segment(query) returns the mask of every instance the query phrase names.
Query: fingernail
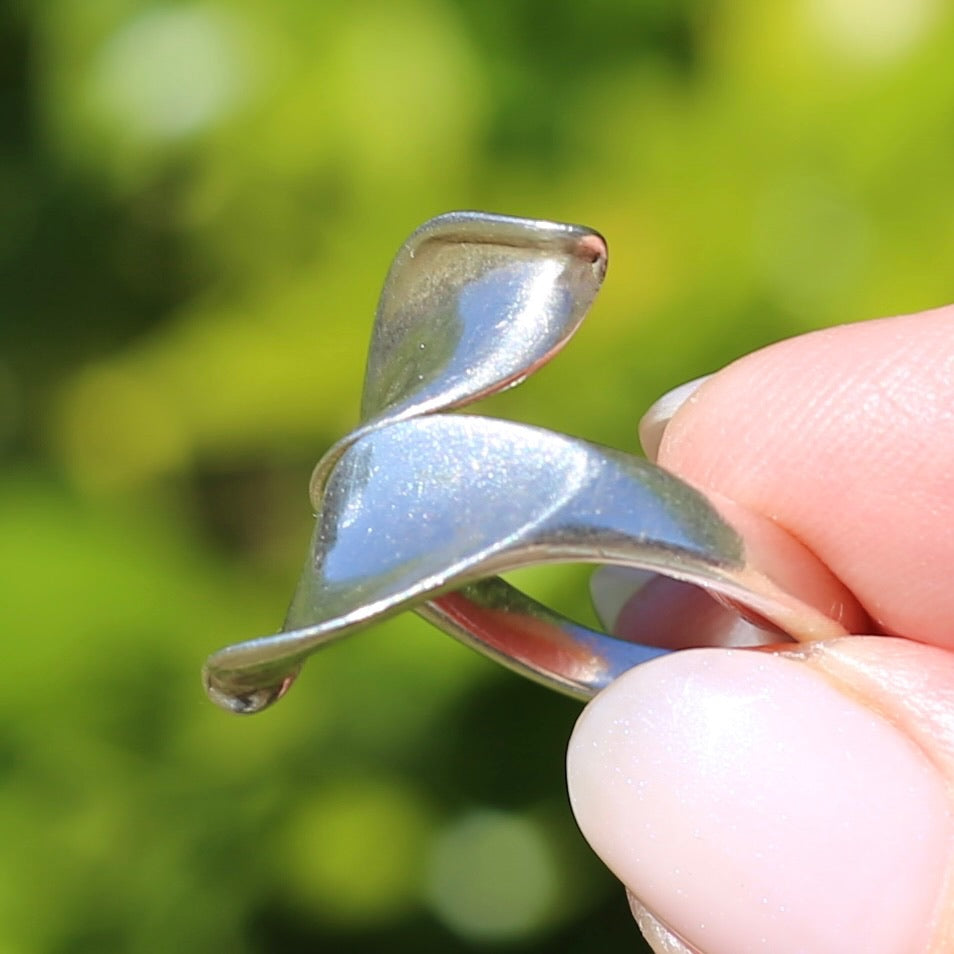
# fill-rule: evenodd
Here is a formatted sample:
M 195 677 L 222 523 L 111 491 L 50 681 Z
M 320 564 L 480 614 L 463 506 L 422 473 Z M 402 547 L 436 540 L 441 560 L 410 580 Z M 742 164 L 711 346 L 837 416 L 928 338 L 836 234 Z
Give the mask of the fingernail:
M 589 586 L 591 601 L 601 624 L 607 632 L 613 633 L 617 632 L 616 625 L 622 610 L 636 593 L 657 575 L 651 572 L 633 568 L 605 565 L 598 568 L 590 577 Z
M 841 954 L 849 937 L 851 949 L 873 954 L 927 950 L 954 831 L 940 775 L 918 747 L 885 719 L 837 690 L 826 678 L 795 660 L 737 650 L 691 650 L 666 656 L 631 670 L 605 690 L 583 712 L 571 741 L 568 760 L 569 795 L 580 827 L 595 850 L 648 911 L 691 949 L 720 954 L 769 949 L 775 954 Z
M 691 949 L 666 926 L 661 922 L 632 894 L 628 892 L 628 898 L 632 914 L 646 942 L 655 954 L 699 954 L 698 949 Z
M 656 401 L 642 417 L 638 426 L 639 440 L 644 452 L 649 460 L 655 462 L 664 432 L 670 420 L 681 407 L 711 375 L 706 375 L 686 383 L 668 392 Z

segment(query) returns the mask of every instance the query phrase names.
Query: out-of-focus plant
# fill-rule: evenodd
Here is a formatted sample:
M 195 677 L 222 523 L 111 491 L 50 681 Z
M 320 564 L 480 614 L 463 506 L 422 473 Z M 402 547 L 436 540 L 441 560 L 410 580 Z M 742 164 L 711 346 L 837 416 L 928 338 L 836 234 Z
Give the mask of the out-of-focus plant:
M 582 222 L 604 231 L 612 248 L 608 281 L 588 322 L 560 361 L 488 409 L 632 449 L 637 414 L 661 391 L 774 339 L 826 324 L 922 308 L 953 299 L 954 19 L 936 0 L 725 2 L 426 0 L 170 2 L 68 0 L 0 9 L 0 556 L 5 687 L 0 706 L 0 949 L 20 954 L 96 951 L 464 950 L 498 944 L 529 950 L 616 950 L 634 944 L 623 902 L 575 834 L 562 793 L 562 750 L 577 707 L 495 669 L 412 619 L 396 619 L 316 659 L 289 700 L 253 720 L 231 719 L 204 701 L 197 678 L 203 656 L 226 642 L 276 629 L 311 527 L 305 487 L 312 462 L 356 420 L 365 347 L 378 290 L 393 252 L 416 225 L 438 212 L 467 207 Z M 534 591 L 554 602 L 580 590 L 575 578 L 553 571 L 533 578 Z

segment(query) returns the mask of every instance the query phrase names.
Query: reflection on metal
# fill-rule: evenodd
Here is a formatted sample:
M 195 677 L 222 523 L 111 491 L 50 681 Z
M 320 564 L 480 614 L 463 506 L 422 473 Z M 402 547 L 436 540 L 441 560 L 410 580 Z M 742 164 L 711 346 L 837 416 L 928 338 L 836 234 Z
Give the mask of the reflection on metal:
M 768 521 L 724 501 L 714 501 L 643 459 L 537 428 L 498 420 L 443 413 L 517 384 L 549 360 L 572 336 L 600 288 L 607 264 L 606 244 L 598 234 L 583 227 L 461 211 L 438 217 L 417 230 L 398 253 L 384 284 L 370 346 L 359 427 L 336 444 L 318 464 L 310 485 L 316 524 L 309 555 L 282 632 L 228 647 L 210 656 L 203 675 L 210 698 L 233 712 L 257 712 L 285 694 L 307 656 L 333 640 L 391 614 L 411 608 L 468 644 L 533 679 L 582 699 L 591 696 L 624 670 L 666 651 L 581 627 L 535 601 L 497 575 L 533 563 L 584 562 L 640 568 L 706 589 L 726 606 L 722 614 L 706 614 L 697 643 L 724 641 L 725 618 L 738 619 L 736 611 L 758 622 L 765 643 L 839 636 L 864 621 L 859 607 L 812 555 Z

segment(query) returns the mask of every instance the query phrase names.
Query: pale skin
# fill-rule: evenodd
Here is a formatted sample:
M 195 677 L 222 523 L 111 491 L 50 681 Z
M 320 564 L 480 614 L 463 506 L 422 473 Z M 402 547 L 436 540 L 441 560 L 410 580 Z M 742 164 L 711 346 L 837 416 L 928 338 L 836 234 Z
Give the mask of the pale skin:
M 571 800 L 584 836 L 627 888 L 639 923 L 656 952 L 716 954 L 939 954 L 954 951 L 954 310 L 954 306 L 914 315 L 840 327 L 786 341 L 741 359 L 706 380 L 676 410 L 661 434 L 657 463 L 703 489 L 714 490 L 771 518 L 814 551 L 855 594 L 872 618 L 871 633 L 771 652 L 712 648 L 680 651 L 632 670 L 598 696 L 582 714 L 569 747 L 568 770 Z

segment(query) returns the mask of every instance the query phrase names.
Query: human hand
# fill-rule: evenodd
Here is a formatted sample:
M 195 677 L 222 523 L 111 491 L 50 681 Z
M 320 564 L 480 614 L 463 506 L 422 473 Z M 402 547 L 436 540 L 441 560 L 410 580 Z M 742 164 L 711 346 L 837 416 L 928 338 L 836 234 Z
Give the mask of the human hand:
M 600 694 L 583 712 L 570 743 L 567 768 L 571 801 L 585 838 L 626 886 L 642 930 L 656 952 L 720 954 L 938 954 L 954 947 L 954 306 L 922 314 L 835 328 L 787 341 L 744 358 L 704 381 L 665 426 L 657 463 L 703 489 L 717 491 L 775 520 L 814 551 L 855 594 L 877 624 L 873 634 L 767 652 L 710 648 L 674 653 L 631 670 Z

